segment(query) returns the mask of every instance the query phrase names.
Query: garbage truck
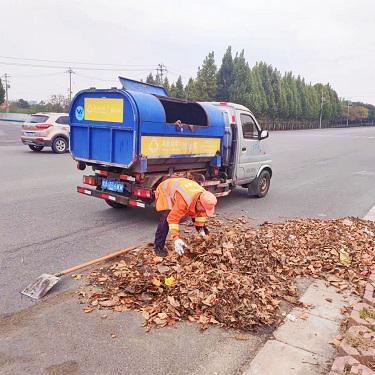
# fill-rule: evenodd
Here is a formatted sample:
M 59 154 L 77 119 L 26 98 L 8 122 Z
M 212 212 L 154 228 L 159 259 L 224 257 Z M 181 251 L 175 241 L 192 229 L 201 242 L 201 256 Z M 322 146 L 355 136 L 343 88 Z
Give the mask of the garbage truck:
M 250 196 L 264 197 L 269 189 L 272 172 L 270 155 L 267 153 L 264 140 L 269 136 L 268 131 L 261 129 L 255 117 L 249 109 L 241 105 L 227 102 L 197 102 L 170 97 L 163 87 L 140 82 L 119 76 L 123 88 L 99 89 L 93 88 L 81 91 L 73 99 L 69 113 L 70 129 L 70 152 L 80 171 L 90 167 L 92 172 L 82 178 L 82 186 L 77 186 L 77 192 L 85 195 L 102 199 L 112 208 L 120 208 L 128 206 L 145 207 L 154 205 L 155 191 L 159 183 L 166 178 L 180 176 L 195 180 L 218 197 L 225 196 L 237 187 L 245 188 Z

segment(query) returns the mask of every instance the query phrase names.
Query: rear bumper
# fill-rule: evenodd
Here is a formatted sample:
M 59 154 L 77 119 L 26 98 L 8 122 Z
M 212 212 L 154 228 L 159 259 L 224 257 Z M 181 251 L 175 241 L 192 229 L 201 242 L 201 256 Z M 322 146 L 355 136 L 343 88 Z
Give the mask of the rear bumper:
M 93 189 L 88 188 L 79 186 L 77 186 L 77 192 L 83 194 L 87 195 L 106 200 L 109 200 L 120 204 L 144 208 L 151 205 L 148 203 L 140 200 L 127 197 L 124 196 L 113 192 L 106 192 L 100 191 Z
M 47 147 L 51 147 L 52 143 L 52 141 L 50 140 L 39 138 L 30 137 L 26 137 L 22 136 L 21 139 L 22 143 L 26 145 L 30 145 Z

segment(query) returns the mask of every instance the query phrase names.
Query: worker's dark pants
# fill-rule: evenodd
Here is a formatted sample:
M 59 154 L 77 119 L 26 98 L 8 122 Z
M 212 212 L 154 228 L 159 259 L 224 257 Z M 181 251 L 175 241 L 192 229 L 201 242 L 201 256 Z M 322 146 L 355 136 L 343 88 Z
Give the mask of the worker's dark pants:
M 161 211 L 159 217 L 159 223 L 156 231 L 155 238 L 155 245 L 154 243 L 155 248 L 162 249 L 164 248 L 166 240 L 169 230 L 169 226 L 167 220 L 168 215 L 170 211 L 166 210 L 167 211 Z

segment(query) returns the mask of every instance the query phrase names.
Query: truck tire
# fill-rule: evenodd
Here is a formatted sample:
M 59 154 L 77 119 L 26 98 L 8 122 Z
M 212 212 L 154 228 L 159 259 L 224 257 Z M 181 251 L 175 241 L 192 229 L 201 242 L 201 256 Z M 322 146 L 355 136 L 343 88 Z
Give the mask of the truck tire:
M 52 143 L 52 149 L 54 153 L 61 154 L 67 152 L 68 148 L 68 141 L 63 137 L 59 137 L 59 136 L 55 138 Z
M 126 207 L 128 207 L 124 205 L 116 202 L 114 202 L 110 200 L 105 200 L 106 203 L 111 207 L 117 209 L 121 209 Z
M 271 177 L 269 171 L 265 170 L 263 170 L 260 174 L 248 187 L 248 194 L 251 196 L 257 196 L 258 198 L 262 198 L 266 196 L 270 187 L 270 183 Z
M 37 152 L 39 152 L 43 150 L 44 146 L 41 146 L 29 145 L 29 147 L 32 151 Z

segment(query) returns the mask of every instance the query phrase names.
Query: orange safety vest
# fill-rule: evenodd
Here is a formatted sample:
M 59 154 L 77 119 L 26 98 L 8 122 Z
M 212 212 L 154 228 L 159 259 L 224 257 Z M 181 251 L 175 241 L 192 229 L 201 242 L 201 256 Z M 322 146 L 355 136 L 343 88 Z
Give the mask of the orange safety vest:
M 179 222 L 182 218 L 184 216 L 188 214 L 195 218 L 195 226 L 204 226 L 207 219 L 205 213 L 206 212 L 197 212 L 195 207 L 200 195 L 205 189 L 194 181 L 184 178 L 170 178 L 160 183 L 155 192 L 156 200 L 156 210 L 159 211 L 170 210 L 171 212 L 167 219 L 173 237 L 179 236 Z M 177 206 L 181 206 L 180 204 L 181 197 L 184 202 L 183 206 L 185 210 L 178 209 Z
M 194 202 L 194 206 L 199 196 L 204 190 L 204 188 L 194 181 L 184 178 L 170 178 L 160 183 L 156 190 L 156 211 L 171 210 L 175 199 L 175 193 L 179 192 L 188 206 L 191 207 Z

